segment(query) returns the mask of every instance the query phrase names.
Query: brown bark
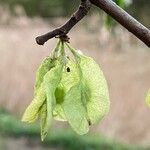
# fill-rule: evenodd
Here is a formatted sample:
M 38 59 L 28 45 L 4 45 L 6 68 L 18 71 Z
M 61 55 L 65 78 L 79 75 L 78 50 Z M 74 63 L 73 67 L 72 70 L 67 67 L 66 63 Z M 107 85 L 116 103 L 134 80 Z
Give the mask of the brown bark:
M 123 26 L 130 32 L 134 34 L 137 38 L 144 42 L 149 48 L 150 46 L 150 30 L 143 25 L 135 19 L 125 11 L 114 3 L 113 1 L 109 0 L 81 0 L 81 4 L 79 7 L 79 8 L 69 20 L 62 26 L 50 32 L 36 38 L 36 42 L 40 45 L 44 45 L 45 42 L 54 37 L 59 36 L 63 36 L 67 34 L 80 20 L 86 16 L 91 7 L 91 3 L 92 4 L 98 7 L 103 10 Z

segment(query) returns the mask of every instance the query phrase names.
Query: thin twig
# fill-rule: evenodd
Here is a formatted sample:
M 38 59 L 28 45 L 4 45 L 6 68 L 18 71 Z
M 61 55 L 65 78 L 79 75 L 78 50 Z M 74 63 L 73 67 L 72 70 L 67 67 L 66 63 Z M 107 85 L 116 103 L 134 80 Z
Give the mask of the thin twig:
M 82 0 L 78 10 L 74 13 L 70 19 L 71 20 L 69 20 L 62 26 L 48 33 L 38 37 L 36 39 L 37 44 L 42 45 L 44 45 L 45 42 L 54 37 L 59 36 L 66 35 L 73 27 L 75 25 L 83 18 L 86 16 L 91 7 L 91 4 L 89 0 Z

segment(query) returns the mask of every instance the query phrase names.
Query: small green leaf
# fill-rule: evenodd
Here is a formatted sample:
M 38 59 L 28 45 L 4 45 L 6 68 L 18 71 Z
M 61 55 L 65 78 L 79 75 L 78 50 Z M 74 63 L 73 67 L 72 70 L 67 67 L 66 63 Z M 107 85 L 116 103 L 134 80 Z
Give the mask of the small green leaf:
M 149 89 L 147 96 L 146 95 L 146 100 L 145 100 L 148 107 L 150 107 L 150 91 Z
M 45 90 L 43 86 L 44 86 L 43 83 L 42 83 L 40 88 L 39 88 L 37 93 L 34 99 L 31 103 L 27 108 L 23 116 L 22 120 L 23 122 L 27 122 L 30 123 L 35 121 L 38 117 L 38 116 L 40 109 L 44 102 L 46 98 L 46 95 Z
M 42 62 L 40 66 L 37 71 L 36 76 L 36 80 L 34 89 L 35 93 L 36 96 L 37 91 L 41 85 L 41 84 L 43 81 L 45 75 L 49 70 L 55 66 L 55 61 L 57 60 L 50 58 L 50 56 L 49 56 L 45 58 Z
M 64 102 L 64 98 L 67 93 L 70 89 L 72 87 L 78 83 L 79 81 L 78 69 L 76 63 L 72 60 L 68 60 L 67 66 L 65 67 L 64 67 L 61 81 L 56 90 L 55 97 L 56 95 L 56 100 L 57 104 L 56 105 L 53 113 L 54 115 L 54 119 L 58 120 L 65 121 L 67 120 L 64 113 L 62 106 L 63 102 Z M 67 72 L 67 68 L 71 69 L 70 70 L 70 72 Z
M 86 113 L 86 109 L 81 100 L 82 99 L 81 96 L 81 85 L 79 84 L 74 86 L 73 86 L 67 93 L 64 99 L 63 107 L 65 114 L 66 117 L 68 121 L 71 126 L 77 133 L 81 135 L 86 134 L 89 130 L 89 126 L 86 116 L 87 116 Z
M 47 106 L 46 102 L 42 105 L 40 113 L 41 129 L 41 141 L 42 139 L 42 142 L 47 134 L 47 132 L 44 132 L 48 130 L 48 127 L 47 122 L 48 124 L 47 117 Z
M 36 74 L 36 78 L 35 89 L 34 88 L 35 92 L 35 97 L 31 104 L 29 106 L 26 110 L 22 119 L 22 121 L 29 122 L 33 122 L 37 119 L 39 112 L 41 108 L 40 108 L 43 104 L 46 99 L 45 90 L 42 83 L 43 81 L 43 79 L 45 75 L 49 70 L 55 66 L 55 60 L 52 60 L 49 56 L 45 58 L 42 62 Z
M 45 104 L 42 106 L 44 107 L 41 111 L 41 135 L 42 141 L 43 141 L 47 134 L 51 123 L 52 123 L 52 117 L 53 107 L 54 107 L 56 103 L 55 92 L 57 87 L 61 80 L 62 74 L 63 65 L 58 63 L 57 63 L 55 67 L 50 70 L 44 77 L 44 81 L 43 82 L 46 93 L 46 98 L 47 96 Z
M 87 113 L 88 113 L 89 120 L 91 123 L 92 124 L 96 123 L 99 121 L 108 113 L 110 104 L 109 100 L 109 96 L 107 84 L 105 77 L 102 71 L 99 66 L 92 58 L 84 56 L 85 55 L 78 55 L 79 57 L 79 65 L 81 69 L 82 73 L 82 80 L 81 78 L 82 86 L 82 93 L 83 93 L 86 100 Z

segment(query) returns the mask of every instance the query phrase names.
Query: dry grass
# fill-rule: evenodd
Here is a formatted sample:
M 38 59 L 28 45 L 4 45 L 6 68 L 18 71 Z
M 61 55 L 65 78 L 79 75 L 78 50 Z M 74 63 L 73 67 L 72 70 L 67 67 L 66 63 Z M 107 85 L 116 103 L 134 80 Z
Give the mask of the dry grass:
M 72 45 L 77 48 L 83 50 L 84 53 L 95 58 L 95 59 L 101 66 L 105 74 L 108 81 L 110 91 L 111 105 L 110 113 L 101 124 L 95 126 L 94 131 L 99 131 L 111 137 L 118 138 L 129 143 L 149 143 L 150 139 L 150 109 L 147 108 L 144 103 L 144 99 L 147 91 L 150 86 L 150 52 L 148 48 L 129 34 L 128 32 L 119 27 L 117 29 L 114 36 L 111 36 L 102 26 L 97 18 L 89 18 L 73 30 L 70 34 Z M 62 21 L 56 21 L 50 26 L 46 23 L 40 20 L 32 20 L 25 18 L 20 18 L 12 21 L 11 25 L 8 26 L 0 25 L 0 54 L 1 58 L 0 63 L 0 105 L 12 111 L 13 112 L 22 113 L 33 97 L 33 87 L 36 69 L 43 58 L 50 53 L 51 49 L 54 47 L 56 40 L 52 40 L 43 47 L 37 46 L 34 40 L 35 37 L 40 34 L 46 32 Z

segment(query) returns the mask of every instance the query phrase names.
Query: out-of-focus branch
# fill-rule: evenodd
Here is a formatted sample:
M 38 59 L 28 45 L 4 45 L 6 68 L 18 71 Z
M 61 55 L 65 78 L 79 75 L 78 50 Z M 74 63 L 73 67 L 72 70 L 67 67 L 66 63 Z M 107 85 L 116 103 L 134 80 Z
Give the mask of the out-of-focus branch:
M 42 45 L 44 45 L 45 42 L 54 37 L 61 36 L 63 36 L 67 34 L 80 20 L 86 16 L 91 7 L 91 4 L 89 0 L 81 0 L 81 3 L 78 10 L 74 13 L 70 19 L 71 20 L 69 20 L 62 26 L 50 32 L 36 38 L 36 40 L 37 44 Z
M 143 25 L 131 16 L 128 13 L 118 6 L 111 0 L 81 0 L 81 4 L 79 7 L 79 8 L 70 19 L 62 26 L 48 33 L 38 37 L 36 39 L 37 44 L 42 45 L 44 45 L 45 42 L 54 37 L 61 37 L 66 35 L 82 18 L 84 18 L 90 9 L 92 4 L 100 8 L 105 11 L 105 12 L 111 16 L 123 26 L 130 32 L 134 34 L 137 38 L 144 42 L 149 48 L 150 46 L 150 30 Z
M 150 46 L 150 30 L 143 25 L 131 16 L 128 13 L 118 6 L 111 0 L 90 0 L 90 2 L 103 10 L 123 26 L 130 32 L 134 34 L 137 38 L 144 42 L 149 48 Z

